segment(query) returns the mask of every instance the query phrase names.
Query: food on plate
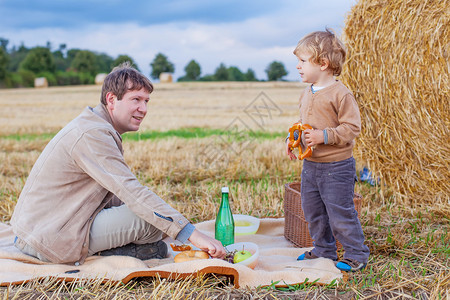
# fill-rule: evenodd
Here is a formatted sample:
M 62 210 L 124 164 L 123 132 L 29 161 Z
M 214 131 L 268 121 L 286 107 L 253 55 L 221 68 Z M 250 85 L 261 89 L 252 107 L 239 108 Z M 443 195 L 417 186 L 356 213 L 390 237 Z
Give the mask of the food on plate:
M 239 221 L 235 221 L 235 226 L 240 227 L 246 227 L 252 225 L 252 223 L 248 221 L 242 220 L 237 220 Z
M 201 259 L 207 259 L 209 258 L 209 254 L 207 252 L 200 250 L 189 250 L 187 251 L 183 251 L 178 254 L 174 257 L 174 261 L 177 263 L 194 260 Z
M 227 252 L 224 258 L 222 259 L 230 263 L 234 263 L 234 257 L 235 251 L 231 252 Z
M 230 263 L 235 264 L 243 261 L 249 258 L 253 255 L 250 251 L 245 250 L 243 246 L 241 251 L 234 250 L 230 252 L 227 252 L 224 258 L 222 259 Z
M 180 245 L 176 245 L 173 243 L 170 244 L 170 245 L 173 251 L 185 251 L 192 250 L 192 247 L 189 245 L 184 244 Z
M 250 251 L 244 250 L 244 246 L 243 246 L 241 251 L 236 252 L 233 259 L 234 263 L 238 263 L 247 259 L 251 257 L 252 255 L 252 253 Z
M 226 246 L 227 254 L 225 260 L 230 263 L 249 267 L 249 268 L 253 269 L 257 266 L 259 254 L 259 247 L 255 243 L 249 242 L 241 242 Z

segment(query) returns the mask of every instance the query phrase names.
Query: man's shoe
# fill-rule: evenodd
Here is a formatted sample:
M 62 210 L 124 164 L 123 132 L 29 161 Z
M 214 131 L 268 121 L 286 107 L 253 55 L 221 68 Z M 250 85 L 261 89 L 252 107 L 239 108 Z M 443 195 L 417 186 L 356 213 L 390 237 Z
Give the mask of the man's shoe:
M 297 260 L 307 260 L 319 258 L 319 257 L 314 254 L 310 251 L 307 251 L 305 252 L 298 257 Z
M 157 242 L 146 244 L 136 244 L 132 243 L 119 247 L 103 251 L 97 253 L 97 255 L 104 256 L 110 256 L 114 255 L 125 256 L 129 256 L 137 258 L 142 260 L 155 259 L 162 259 L 167 257 L 168 249 L 166 244 L 162 241 L 157 241 Z
M 339 261 L 336 265 L 336 266 L 339 270 L 349 272 L 353 272 L 364 269 L 366 265 L 366 264 L 359 262 L 353 259 L 347 259 L 349 258 Z

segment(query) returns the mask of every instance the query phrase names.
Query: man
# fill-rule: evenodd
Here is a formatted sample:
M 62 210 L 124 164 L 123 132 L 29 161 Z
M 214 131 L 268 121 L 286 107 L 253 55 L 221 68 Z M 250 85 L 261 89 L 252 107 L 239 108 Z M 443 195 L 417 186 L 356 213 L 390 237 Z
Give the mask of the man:
M 16 235 L 15 246 L 23 252 L 48 262 L 82 264 L 87 256 L 96 254 L 103 255 L 127 255 L 143 259 L 167 257 L 167 245 L 160 240 L 167 235 L 183 243 L 189 240 L 194 245 L 207 252 L 213 257 L 224 257 L 225 250 L 220 242 L 200 232 L 183 216 L 137 180 L 124 160 L 121 135 L 126 132 L 138 130 L 147 112 L 147 106 L 153 86 L 147 78 L 126 63 L 114 69 L 106 78 L 102 87 L 101 102 L 96 108 L 87 107 L 82 113 L 63 128 L 47 145 L 33 167 L 19 198 L 12 217 L 11 224 Z

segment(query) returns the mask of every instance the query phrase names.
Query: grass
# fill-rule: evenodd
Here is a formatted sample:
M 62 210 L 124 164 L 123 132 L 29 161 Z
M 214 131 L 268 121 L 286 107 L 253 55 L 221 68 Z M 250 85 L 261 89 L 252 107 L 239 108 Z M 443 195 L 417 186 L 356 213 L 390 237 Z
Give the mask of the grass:
M 102 283 L 102 278 L 90 282 L 80 281 L 64 283 L 49 279 L 30 282 L 24 285 L 0 288 L 0 299 L 61 299 L 84 298 L 107 299 L 153 298 L 170 299 L 176 298 L 191 299 L 296 299 L 310 298 L 331 299 L 378 299 L 393 298 L 416 299 L 448 299 L 450 286 L 449 264 L 450 248 L 450 215 L 448 206 L 438 204 L 414 207 L 406 205 L 387 189 L 382 195 L 379 187 L 360 182 L 356 187 L 357 192 L 363 195 L 363 203 L 360 218 L 371 254 L 367 268 L 361 272 L 349 274 L 342 280 L 328 286 L 319 286 L 308 284 L 291 285 L 284 288 L 275 288 L 275 285 L 253 289 L 234 289 L 225 278 L 209 276 L 172 281 L 159 278 L 146 278 L 131 281 L 127 284 Z M 284 183 L 298 180 L 302 163 L 289 161 L 284 155 L 283 130 L 275 125 L 272 131 L 252 128 L 257 135 L 248 141 L 226 131 L 229 119 L 216 128 L 207 126 L 193 127 L 187 123 L 170 129 L 156 121 L 154 130 L 146 128 L 140 136 L 136 133 L 124 137 L 125 158 L 139 180 L 194 222 L 198 222 L 214 218 L 219 204 L 221 186 L 229 185 L 232 197 L 231 204 L 234 212 L 261 217 L 284 217 L 283 206 Z M 33 164 L 55 131 L 54 126 L 40 127 L 36 120 L 46 117 L 42 114 L 21 127 L 23 120 L 9 120 L 18 130 L 5 131 L 0 138 L 0 221 L 8 223 L 17 199 Z M 210 161 L 204 150 L 212 144 L 227 159 Z M 52 103 L 50 92 L 58 94 L 50 88 L 48 94 L 41 93 L 42 100 L 36 99 L 36 108 L 48 101 L 57 106 L 57 99 Z M 288 128 L 296 116 L 287 113 L 279 117 L 285 121 L 274 120 L 275 124 L 285 123 Z M 229 107 L 218 108 L 216 113 L 223 120 L 229 113 Z M 284 95 L 289 88 L 283 87 L 279 90 L 271 86 L 272 95 Z M 53 116 L 48 122 L 55 124 L 63 123 Z M 220 100 L 214 100 L 209 105 L 219 107 Z M 0 95 L 0 102 L 13 95 Z M 237 98 L 241 97 L 242 88 L 236 89 Z M 203 91 L 197 89 L 198 97 L 202 97 Z M 171 90 L 163 90 L 169 98 Z M 17 93 L 28 95 L 25 91 L 21 90 Z M 358 169 L 364 165 L 358 160 Z M 178 106 L 182 106 L 184 102 L 179 100 Z M 238 154 L 231 149 L 240 149 Z M 180 91 L 171 91 L 176 95 Z M 165 110 L 161 105 L 157 109 Z
M 162 139 L 166 138 L 175 137 L 187 139 L 196 138 L 204 138 L 214 136 L 232 136 L 235 140 L 237 137 L 235 131 L 207 128 L 202 128 L 195 127 L 191 128 L 183 128 L 164 131 L 153 131 L 135 132 L 131 132 L 124 134 L 123 138 L 125 141 L 130 140 L 139 141 L 137 140 L 158 139 Z M 251 138 L 262 139 L 267 139 L 282 138 L 286 133 L 280 132 L 249 131 L 245 135 Z
M 186 139 L 199 138 L 204 138 L 214 136 L 232 136 L 233 140 L 238 137 L 235 131 L 216 129 L 192 127 L 194 128 L 183 128 L 164 131 L 152 130 L 125 133 L 123 136 L 123 141 L 133 141 L 148 140 L 163 139 L 173 137 Z M 0 138 L 7 140 L 24 141 L 44 140 L 49 141 L 57 133 L 41 133 L 39 134 L 13 134 L 0 136 Z M 284 132 L 249 131 L 244 135 L 247 137 L 259 139 L 268 139 L 281 138 L 285 136 Z

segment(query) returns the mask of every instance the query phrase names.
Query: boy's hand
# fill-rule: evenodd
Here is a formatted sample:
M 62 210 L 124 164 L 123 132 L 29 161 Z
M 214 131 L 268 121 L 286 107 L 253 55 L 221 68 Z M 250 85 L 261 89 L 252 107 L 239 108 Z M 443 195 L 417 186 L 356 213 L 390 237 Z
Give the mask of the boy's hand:
M 293 153 L 289 146 L 289 142 L 290 142 L 288 138 L 286 141 L 286 153 L 289 157 L 291 161 L 292 160 L 297 159 L 296 155 Z
M 321 130 L 309 129 L 308 129 L 304 130 L 304 132 L 306 145 L 309 147 L 312 147 L 318 144 L 322 144 L 324 142 L 324 138 L 323 131 Z

